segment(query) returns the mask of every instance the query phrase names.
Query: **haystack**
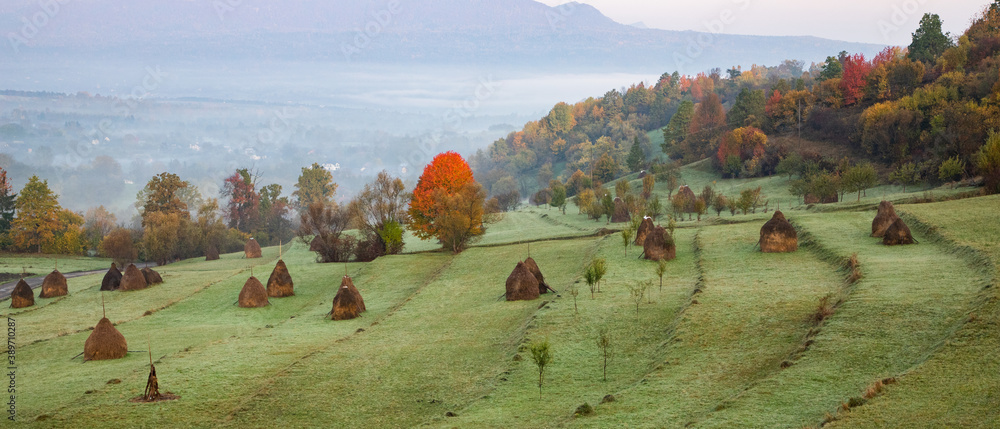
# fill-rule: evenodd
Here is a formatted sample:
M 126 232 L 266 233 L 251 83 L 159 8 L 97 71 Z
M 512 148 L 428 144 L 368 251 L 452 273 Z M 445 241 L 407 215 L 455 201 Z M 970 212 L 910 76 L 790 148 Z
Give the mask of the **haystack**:
M 619 198 L 615 198 L 614 203 L 614 212 L 611 219 L 613 223 L 629 222 L 631 218 L 628 207 L 623 200 Z
M 122 275 L 121 271 L 118 268 L 115 263 L 112 263 L 111 267 L 103 278 L 102 283 L 100 290 L 103 291 L 113 291 L 119 289 L 121 285 Z
M 644 245 L 645 240 L 648 235 L 655 227 L 651 217 L 645 217 L 639 227 L 636 233 L 636 237 L 634 243 L 635 245 L 640 246 Z
M 288 270 L 286 265 L 283 261 L 279 259 L 268 280 L 266 288 L 269 297 L 274 297 L 278 298 L 294 296 L 293 285 L 293 281 Z
M 352 278 L 348 276 L 343 277 L 341 287 L 347 286 L 351 292 L 355 295 L 360 306 L 361 312 L 367 311 L 365 303 L 363 298 L 359 291 L 353 283 Z
M 145 289 L 148 287 L 145 277 L 141 271 L 133 264 L 130 264 L 126 269 L 123 274 L 120 285 L 120 291 L 135 291 Z
M 886 230 L 899 218 L 895 211 L 892 203 L 887 201 L 882 201 L 878 208 L 878 212 L 872 223 L 872 230 L 871 237 L 875 237 L 882 238 L 885 234 Z
M 354 286 L 350 277 L 345 276 L 339 289 L 333 301 L 333 306 L 331 312 L 331 319 L 336 321 L 353 319 L 359 317 L 361 313 L 365 311 L 363 299 L 359 292 Z
M 524 262 L 519 262 L 506 281 L 506 301 L 532 300 L 537 299 L 540 295 L 539 291 L 540 287 L 538 281 Z
M 38 297 L 42 298 L 50 298 L 68 295 L 68 290 L 66 278 L 57 270 L 55 270 L 45 277 L 42 284 L 42 290 Z
M 95 327 L 85 343 L 84 358 L 85 361 L 118 359 L 126 356 L 127 352 L 127 343 L 124 337 L 111 323 L 105 316 Z
M 255 239 L 251 238 L 245 245 L 245 258 L 249 259 L 260 258 L 262 257 L 262 252 L 261 248 L 259 244 Z
M 159 273 L 147 267 L 141 270 L 142 275 L 143 273 L 144 278 L 149 286 L 158 284 L 163 283 L 163 280 Z
M 666 260 L 668 261 L 676 258 L 676 246 L 674 241 L 664 227 L 657 226 L 648 234 L 643 244 L 645 259 L 655 261 Z
M 251 276 L 246 282 L 239 295 L 238 300 L 239 307 L 244 308 L 260 308 L 270 305 L 266 289 L 260 281 L 255 277 Z
M 206 261 L 212 261 L 219 260 L 220 258 L 220 254 L 218 248 L 215 246 L 210 246 L 206 251 Z
M 685 204 L 683 210 L 685 213 L 689 213 L 694 212 L 694 206 L 695 202 L 698 198 L 694 191 L 688 186 L 684 185 L 679 187 L 676 198 L 684 198 Z
M 34 293 L 30 286 L 26 283 L 24 279 L 21 279 L 14 288 L 11 293 L 11 304 L 10 308 L 16 309 L 30 307 L 34 305 Z
M 760 247 L 762 252 L 767 253 L 787 253 L 797 251 L 798 247 L 797 231 L 786 219 L 782 212 L 779 210 L 774 213 L 772 218 L 760 229 Z
M 536 262 L 533 258 L 529 257 L 524 261 L 525 265 L 532 274 L 536 279 L 538 281 L 539 291 L 540 294 L 545 294 L 551 291 L 556 292 L 544 282 L 544 277 L 539 268 Z
M 891 246 L 894 245 L 903 245 L 914 244 L 916 243 L 909 228 L 901 218 L 897 218 L 886 230 L 883 239 L 883 244 Z

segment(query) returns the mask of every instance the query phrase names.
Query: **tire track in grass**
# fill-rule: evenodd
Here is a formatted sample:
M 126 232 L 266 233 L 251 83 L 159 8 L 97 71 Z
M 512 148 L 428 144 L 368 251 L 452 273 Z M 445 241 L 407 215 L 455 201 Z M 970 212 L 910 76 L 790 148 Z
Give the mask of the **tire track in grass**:
M 839 414 L 830 427 L 879 427 L 891 422 L 901 427 L 995 427 L 1000 415 L 1000 402 L 995 393 L 999 384 L 994 372 L 983 369 L 1000 367 L 996 352 L 1000 339 L 996 328 L 1000 321 L 1000 307 L 997 292 L 999 271 L 994 260 L 1000 262 L 1000 254 L 996 239 L 1000 234 L 991 217 L 995 213 L 996 196 L 978 199 L 908 207 L 899 214 L 915 232 L 924 236 L 924 241 L 938 244 L 967 263 L 969 272 L 978 274 L 984 281 L 981 290 L 969 304 L 967 314 L 959 329 L 950 334 L 925 361 L 905 372 L 893 386 L 884 388 L 862 406 Z
M 267 395 L 267 389 L 272 386 L 280 379 L 287 376 L 295 368 L 306 364 L 308 360 L 320 353 L 326 352 L 335 347 L 339 347 L 341 343 L 346 342 L 361 335 L 367 331 L 362 328 L 348 335 L 334 340 L 334 344 L 317 347 L 278 370 L 272 375 L 258 384 L 257 393 L 246 398 L 229 413 L 224 420 L 228 422 L 235 419 L 237 415 L 248 410 L 247 405 L 258 400 Z M 377 317 L 368 327 L 371 328 L 390 318 L 416 297 L 429 285 L 436 281 L 453 263 L 456 257 L 450 257 L 410 295 L 389 309 L 389 311 Z
M 728 401 L 780 371 L 780 363 L 794 350 L 809 327 L 806 321 L 820 297 L 839 288 L 839 279 L 830 273 L 825 264 L 804 252 L 788 254 L 764 254 L 754 249 L 758 230 L 757 223 L 705 227 L 698 236 L 703 281 L 689 307 L 681 317 L 661 368 L 650 374 L 624 395 L 624 399 L 599 407 L 596 417 L 575 419 L 571 426 L 600 427 L 627 426 L 676 427 L 698 424 L 715 412 L 728 406 Z
M 491 414 L 495 407 L 510 408 L 491 402 L 492 398 L 501 397 L 510 393 L 505 388 L 516 382 L 528 358 L 523 348 L 531 337 L 539 338 L 550 336 L 542 334 L 544 330 L 559 326 L 576 325 L 584 322 L 577 319 L 576 314 L 568 321 L 563 311 L 556 315 L 552 313 L 565 307 L 566 311 L 570 311 L 569 298 L 553 299 L 551 295 L 543 295 L 541 304 L 523 320 L 519 327 L 511 331 L 506 341 L 497 346 L 510 351 L 506 357 L 507 366 L 498 370 L 492 377 L 492 388 L 480 397 L 471 399 L 456 406 L 455 416 L 434 416 L 421 423 L 421 427 L 467 425 L 476 420 L 475 414 L 489 409 Z M 597 255 L 603 243 L 603 237 L 591 241 L 589 245 L 573 264 L 577 268 L 571 269 L 572 273 L 563 273 L 561 269 L 563 264 L 551 264 L 551 258 L 539 257 L 538 263 L 543 267 L 547 282 L 553 284 L 561 279 L 557 287 L 562 295 L 570 295 L 570 288 L 579 287 L 583 271 Z M 558 244 L 559 239 L 549 240 L 549 245 Z M 579 305 L 586 311 L 587 302 Z M 551 317 L 561 318 L 554 322 Z M 578 289 L 582 296 L 585 292 Z M 488 426 L 490 423 L 480 423 Z
M 73 347 L 73 355 L 83 345 L 85 334 L 93 330 L 89 325 L 88 328 L 71 332 L 64 332 L 50 338 L 39 339 L 19 348 L 19 355 L 30 357 L 31 364 L 22 366 L 21 370 L 27 372 L 30 381 L 47 378 L 49 374 L 40 376 L 32 374 L 36 365 L 45 361 L 57 360 L 59 368 L 54 371 L 63 371 L 74 365 L 80 365 L 79 355 L 75 361 L 68 362 L 54 356 L 65 353 L 66 345 L 63 337 L 76 336 L 80 339 Z M 197 273 L 203 277 L 216 280 L 196 288 L 192 293 L 171 301 L 159 309 L 148 310 L 142 316 L 115 323 L 116 327 L 130 340 L 130 350 L 145 349 L 147 344 L 130 332 L 136 323 L 142 324 L 155 314 L 181 303 L 185 303 L 217 285 L 230 281 L 234 277 L 246 272 L 250 268 L 233 270 L 186 270 L 182 267 L 169 275 L 180 276 L 175 273 Z M 102 384 L 98 387 L 89 389 L 85 394 L 79 394 L 83 389 L 74 392 L 78 397 L 74 400 L 67 400 L 66 393 L 61 393 L 58 401 L 45 401 L 44 418 L 55 418 L 68 409 L 75 407 L 78 403 L 87 402 L 96 394 L 105 393 L 116 386 Z M 131 353 L 122 360 L 93 363 L 78 372 L 98 369 L 106 364 L 119 366 L 123 362 L 137 358 L 142 361 L 142 353 Z M 115 378 L 125 379 L 140 372 L 143 380 L 149 367 L 139 367 L 116 373 Z M 174 290 L 171 283 L 165 283 L 146 290 L 161 294 L 166 291 Z M 79 306 L 80 292 L 65 298 L 65 306 Z M 30 416 L 32 412 L 39 412 L 30 408 L 33 402 L 29 400 L 21 409 L 21 416 Z M 108 292 L 112 296 L 134 298 L 136 292 Z M 172 354 L 168 353 L 157 359 L 157 363 Z M 47 395 L 52 391 L 36 392 L 36 395 Z M 89 287 L 82 291 L 87 291 L 97 287 Z M 29 385 L 27 391 L 31 391 L 32 386 Z M 67 382 L 65 388 L 72 384 Z M 19 323 L 24 320 L 19 318 Z M 73 356 L 69 354 L 65 358 Z
M 508 366 L 512 337 L 538 309 L 539 302 L 499 302 L 497 298 L 512 263 L 525 257 L 523 246 L 509 246 L 489 250 L 472 248 L 457 256 L 447 269 L 394 315 L 363 335 L 314 355 L 281 378 L 234 417 L 230 425 L 237 426 L 264 419 L 277 425 L 286 424 L 308 425 L 311 420 L 334 426 L 395 427 L 417 425 L 434 416 L 443 416 L 446 411 L 453 411 L 493 390 L 497 378 Z M 532 256 L 544 266 L 546 260 L 566 260 L 558 249 L 572 248 L 575 243 L 555 242 L 548 245 L 532 246 Z M 563 284 L 556 277 L 553 284 Z
M 296 279 L 296 296 L 278 300 L 266 309 L 238 309 L 230 304 L 243 281 L 230 281 L 224 288 L 210 292 L 195 302 L 185 302 L 182 306 L 158 315 L 155 320 L 145 323 L 157 326 L 171 326 L 172 320 L 181 320 L 181 332 L 169 332 L 154 349 L 169 350 L 157 365 L 162 389 L 172 390 L 182 396 L 181 400 L 156 405 L 157 409 L 170 410 L 168 418 L 156 424 L 181 427 L 187 426 L 214 427 L 224 424 L 227 413 L 245 398 L 261 392 L 260 382 L 266 380 L 298 357 L 317 348 L 330 347 L 338 338 L 355 334 L 358 327 L 368 328 L 373 322 L 361 318 L 351 322 L 330 322 L 324 316 L 335 288 L 327 283 L 331 277 L 338 281 L 343 274 L 339 266 L 317 264 L 300 256 L 298 263 L 290 263 L 289 267 Z M 152 425 L 156 418 L 131 405 L 113 400 L 141 381 L 139 394 L 148 370 L 141 356 L 136 362 L 114 362 L 91 367 L 106 374 L 112 365 L 124 383 L 113 386 L 102 386 L 73 403 L 69 409 L 54 418 L 62 421 L 127 422 L 129 427 Z M 358 285 L 368 300 L 369 318 L 381 315 L 409 295 L 419 284 L 396 285 L 400 270 L 419 273 L 421 281 L 445 259 L 436 257 L 390 257 L 362 266 Z M 419 260 L 428 266 L 415 271 L 407 265 Z M 131 375 L 122 378 L 122 368 L 127 368 Z
M 80 314 L 81 300 L 86 300 L 88 305 L 96 305 L 106 298 L 108 309 L 114 324 L 118 326 L 137 321 L 189 299 L 214 286 L 249 271 L 250 267 L 233 268 L 226 270 L 190 270 L 190 264 L 180 266 L 174 265 L 165 266 L 172 271 L 164 271 L 165 283 L 139 291 L 130 292 L 112 291 L 106 293 L 99 291 L 101 274 L 70 279 L 72 293 L 68 295 L 51 300 L 44 305 L 30 307 L 24 310 L 11 312 L 0 317 L 10 316 L 18 319 L 26 315 L 25 323 L 29 323 L 37 330 L 59 332 L 51 336 L 25 340 L 25 346 L 39 344 L 53 339 L 91 331 L 98 308 L 92 307 Z M 148 298 L 148 295 L 162 295 L 170 291 L 176 291 L 175 285 L 169 281 L 180 276 L 174 273 L 196 273 L 204 277 L 204 285 L 195 288 L 185 295 L 179 297 L 167 296 L 158 296 L 153 299 L 162 304 L 158 307 L 142 309 L 136 302 L 140 298 Z M 72 285 L 84 282 L 88 283 L 97 280 L 93 286 L 76 288 Z M 277 253 L 273 259 L 262 259 L 257 265 L 269 264 L 277 261 Z M 59 322 L 63 326 L 74 326 L 77 328 L 55 328 L 45 325 Z M 132 312 L 123 318 L 114 318 L 115 311 Z M 114 306 L 119 300 L 126 306 L 132 304 L 130 308 L 123 310 Z M 267 248 L 265 252 L 270 252 L 272 248 Z M 49 315 L 55 312 L 58 316 Z
M 835 212 L 800 216 L 796 222 L 823 246 L 821 252 L 843 260 L 856 252 L 865 268 L 865 277 L 850 289 L 850 293 L 815 337 L 815 342 L 793 365 L 756 385 L 723 410 L 711 414 L 698 426 L 709 427 L 729 427 L 749 424 L 798 427 L 832 421 L 841 405 L 860 406 L 878 392 L 875 383 L 900 377 L 925 361 L 964 320 L 964 310 L 979 289 L 976 281 L 960 274 L 964 269 L 964 262 L 930 242 L 912 246 L 887 247 L 869 236 L 871 213 Z

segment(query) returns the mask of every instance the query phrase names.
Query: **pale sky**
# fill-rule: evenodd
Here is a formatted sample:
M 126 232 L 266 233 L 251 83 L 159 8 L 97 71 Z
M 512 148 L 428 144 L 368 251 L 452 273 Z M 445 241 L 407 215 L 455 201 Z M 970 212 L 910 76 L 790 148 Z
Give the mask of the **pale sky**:
M 935 13 L 941 16 L 944 31 L 959 35 L 967 29 L 973 16 L 993 1 L 986 0 L 706 0 L 577 0 L 581 3 L 590 4 L 615 21 L 626 24 L 643 22 L 647 27 L 670 30 L 688 30 L 753 35 L 808 35 L 837 40 L 901 46 L 909 45 L 912 34 L 924 13 Z M 563 4 L 566 0 L 537 0 L 552 6 Z

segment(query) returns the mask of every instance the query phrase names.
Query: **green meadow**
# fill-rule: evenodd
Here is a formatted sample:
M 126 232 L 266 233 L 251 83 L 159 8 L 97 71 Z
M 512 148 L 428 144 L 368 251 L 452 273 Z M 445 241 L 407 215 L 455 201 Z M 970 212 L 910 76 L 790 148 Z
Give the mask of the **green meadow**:
M 103 274 L 70 279 L 68 297 L 36 300 L 36 307 L 3 312 L 16 323 L 16 420 L 27 427 L 417 427 L 993 427 L 1000 418 L 1000 310 L 996 267 L 1000 264 L 1000 228 L 995 221 L 1000 198 L 993 196 L 925 204 L 905 204 L 925 191 L 903 194 L 893 187 L 871 191 L 861 201 L 807 208 L 788 195 L 786 178 L 721 181 L 696 164 L 682 169 L 685 181 L 697 190 L 712 183 L 725 193 L 762 185 L 800 232 L 800 250 L 789 254 L 762 254 L 756 247 L 760 227 L 771 213 L 680 222 L 675 233 L 678 258 L 670 262 L 661 287 L 654 263 L 639 259 L 642 248 L 622 244 L 619 225 L 589 220 L 570 205 L 565 215 L 554 209 L 531 207 L 503 216 L 474 247 L 458 255 L 438 251 L 436 243 L 409 238 L 406 253 L 363 264 L 318 264 L 302 242 L 286 246 L 281 253 L 295 282 L 295 297 L 273 299 L 266 309 L 242 309 L 233 304 L 250 273 L 265 282 L 279 256 L 279 248 L 266 248 L 262 259 L 249 260 L 232 253 L 217 261 L 189 260 L 159 268 L 166 282 L 139 292 L 98 292 Z M 531 255 L 557 293 L 528 302 L 503 302 L 504 282 L 517 262 Z M 884 196 L 894 201 L 920 244 L 889 248 L 869 236 L 875 204 Z M 84 363 L 79 356 L 88 335 L 104 312 L 128 341 L 130 353 L 125 359 Z M 351 275 L 369 310 L 356 320 L 333 322 L 326 316 L 343 275 Z M 173 392 L 181 399 L 148 404 L 128 401 L 144 392 L 151 350 L 162 392 Z M 544 370 L 543 384 L 527 349 L 530 342 L 548 340 L 555 360 Z M 581 274 L 593 258 L 605 258 L 609 269 L 599 289 L 592 294 Z M 69 257 L 60 261 L 60 271 L 106 268 L 108 260 Z M 52 258 L 24 258 L 4 257 L 4 271 L 25 265 L 48 267 Z M 602 330 L 610 334 L 612 354 L 605 379 L 597 337 Z M 647 282 L 651 285 L 637 307 L 629 288 Z M 856 257 L 861 278 L 850 282 L 849 258 Z M 941 197 L 962 191 L 934 190 Z M 593 412 L 575 413 L 585 403 Z

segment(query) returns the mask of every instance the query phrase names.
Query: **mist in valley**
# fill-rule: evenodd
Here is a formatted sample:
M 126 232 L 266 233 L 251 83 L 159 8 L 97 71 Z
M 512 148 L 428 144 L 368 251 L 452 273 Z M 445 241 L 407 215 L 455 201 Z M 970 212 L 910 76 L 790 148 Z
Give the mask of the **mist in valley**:
M 616 23 L 592 7 L 575 3 L 554 7 L 528 0 L 507 0 L 495 3 L 455 1 L 416 5 L 400 1 L 328 2 L 303 1 L 281 6 L 259 1 L 121 3 L 107 0 L 41 2 L 11 1 L 0 7 L 0 25 L 7 36 L 0 75 L 0 166 L 7 170 L 16 190 L 34 174 L 48 181 L 63 206 L 78 212 L 103 204 L 123 220 L 136 218 L 136 195 L 153 175 L 169 171 L 196 186 L 204 198 L 217 198 L 222 181 L 240 167 L 257 171 L 263 183 L 278 183 L 289 196 L 302 168 L 318 163 L 333 173 L 340 201 L 347 200 L 383 169 L 413 185 L 424 165 L 440 152 L 452 150 L 467 156 L 544 115 L 558 102 L 572 103 L 643 82 L 654 84 L 664 72 L 695 73 L 719 66 L 722 58 L 748 63 L 773 63 L 796 57 L 816 61 L 843 48 L 866 52 L 878 47 L 806 38 L 769 38 L 642 29 Z

